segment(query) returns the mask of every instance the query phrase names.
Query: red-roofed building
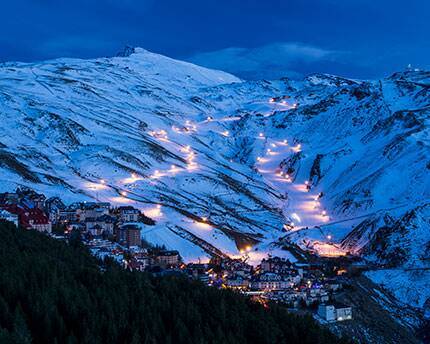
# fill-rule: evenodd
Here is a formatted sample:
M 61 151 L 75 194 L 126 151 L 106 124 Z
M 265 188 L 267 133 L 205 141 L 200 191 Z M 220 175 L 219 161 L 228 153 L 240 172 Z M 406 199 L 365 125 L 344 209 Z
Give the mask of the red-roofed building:
M 52 227 L 51 223 L 48 217 L 42 210 L 38 208 L 30 209 L 26 208 L 16 205 L 8 205 L 1 207 L 4 209 L 13 214 L 19 215 L 18 216 L 20 226 L 26 229 L 32 229 L 36 230 L 40 232 L 46 232 L 51 233 Z

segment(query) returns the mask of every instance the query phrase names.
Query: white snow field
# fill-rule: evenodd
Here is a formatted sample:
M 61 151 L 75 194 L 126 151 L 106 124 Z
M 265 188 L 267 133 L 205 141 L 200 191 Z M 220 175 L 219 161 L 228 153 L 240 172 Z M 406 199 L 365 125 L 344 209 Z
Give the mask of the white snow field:
M 275 243 L 283 238 L 322 255 L 335 256 L 353 253 L 395 269 L 410 266 L 429 267 L 430 252 L 428 219 L 430 188 L 429 120 L 430 98 L 430 73 L 422 71 L 404 71 L 381 80 L 362 81 L 321 74 L 311 75 L 303 80 L 245 81 L 224 72 L 207 69 L 136 48 L 127 56 L 89 60 L 60 59 L 37 63 L 7 63 L 0 65 L 0 189 L 8 192 L 19 186 L 28 186 L 49 196 L 59 196 L 67 202 L 93 199 L 136 206 L 158 222 L 155 227 L 144 226 L 142 236 L 145 240 L 179 250 L 186 261 L 207 261 L 212 254 L 224 254 L 234 257 L 246 254 L 254 264 L 269 253 L 294 259 L 290 252 L 281 250 Z M 373 275 L 374 280 L 382 281 L 381 275 Z M 402 259 L 394 259 L 400 250 Z

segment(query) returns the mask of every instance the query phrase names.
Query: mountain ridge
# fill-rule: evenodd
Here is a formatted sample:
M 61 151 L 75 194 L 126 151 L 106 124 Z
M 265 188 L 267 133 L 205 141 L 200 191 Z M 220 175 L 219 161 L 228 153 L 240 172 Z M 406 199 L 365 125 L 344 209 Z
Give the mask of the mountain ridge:
M 372 231 L 354 229 L 372 225 L 362 222 L 385 213 L 395 222 L 430 198 L 428 178 L 430 91 L 430 73 L 423 71 L 403 71 L 377 81 L 364 81 L 317 73 L 300 80 L 245 81 L 227 73 L 207 69 L 135 48 L 128 56 L 87 60 L 75 59 L 59 59 L 37 63 L 4 64 L 0 66 L 0 115 L 4 124 L 0 130 L 1 191 L 9 191 L 18 186 L 29 186 L 50 196 L 61 196 L 68 202 L 96 199 L 137 206 L 156 220 L 155 230 L 143 231 L 144 240 L 180 250 L 186 260 L 207 259 L 209 254 L 186 238 L 194 235 L 230 256 L 237 256 L 245 244 L 257 245 L 250 258 L 258 260 L 266 253 L 279 254 L 294 259 L 289 253 L 274 248 L 272 244 L 285 236 L 303 248 L 325 253 L 367 252 L 383 226 L 377 219 Z M 412 255 L 407 258 L 412 266 L 417 257 Z M 284 230 L 294 222 L 293 230 Z

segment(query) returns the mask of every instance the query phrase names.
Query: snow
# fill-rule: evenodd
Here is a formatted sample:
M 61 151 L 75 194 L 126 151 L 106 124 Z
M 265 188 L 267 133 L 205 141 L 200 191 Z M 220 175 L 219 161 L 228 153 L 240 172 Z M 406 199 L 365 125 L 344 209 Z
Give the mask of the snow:
M 186 261 L 208 260 L 209 253 L 189 238 L 195 237 L 231 256 L 242 255 L 234 237 L 257 239 L 260 243 L 251 249 L 249 260 L 254 264 L 267 254 L 291 256 L 290 252 L 275 249 L 272 243 L 285 236 L 300 246 L 326 255 L 344 254 L 346 236 L 363 221 L 387 214 L 397 219 L 430 199 L 428 164 L 429 148 L 428 92 L 429 72 L 408 72 L 377 81 L 361 81 L 320 74 L 313 75 L 301 81 L 244 81 L 227 73 L 208 69 L 136 48 L 134 53 L 126 57 L 103 58 L 91 60 L 60 59 L 38 63 L 9 63 L 0 67 L 0 113 L 3 125 L 0 129 L 0 187 L 4 192 L 25 185 L 51 196 L 59 196 L 67 202 L 96 199 L 118 205 L 133 205 L 157 221 L 156 227 L 143 227 L 142 237 L 153 243 L 179 250 Z M 390 248 L 405 240 L 410 266 L 425 265 L 420 257 L 429 238 L 426 221 L 417 220 L 404 239 L 400 234 L 390 240 Z M 355 237 L 357 246 L 348 248 L 355 253 L 364 248 L 375 233 L 367 231 Z M 279 176 L 282 165 L 294 169 L 289 178 Z M 318 155 L 320 158 L 318 175 L 310 175 Z M 284 225 L 292 222 L 295 228 L 286 232 Z
M 395 269 L 389 269 L 385 270 L 380 270 L 370 271 L 366 273 L 366 276 L 370 278 L 374 282 L 389 290 L 394 296 L 404 304 L 414 307 L 422 308 L 426 300 L 430 298 L 430 270 L 417 270 Z

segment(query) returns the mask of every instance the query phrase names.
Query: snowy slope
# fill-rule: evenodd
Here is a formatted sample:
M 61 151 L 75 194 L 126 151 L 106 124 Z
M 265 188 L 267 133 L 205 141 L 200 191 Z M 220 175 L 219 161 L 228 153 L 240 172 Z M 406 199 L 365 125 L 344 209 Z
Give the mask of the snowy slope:
M 2 190 L 10 190 L 19 185 L 28 185 L 49 195 L 58 195 L 69 201 L 94 198 L 114 203 L 135 205 L 158 222 L 154 228 L 144 228 L 142 236 L 149 241 L 179 249 L 187 260 L 207 259 L 212 254 L 238 255 L 241 249 L 259 242 L 261 250 L 254 249 L 249 254 L 252 261 L 273 249 L 272 242 L 284 238 L 323 255 L 362 254 L 380 264 L 386 263 L 381 254 L 395 248 L 399 239 L 393 234 L 386 248 L 375 248 L 374 242 L 383 228 L 402 221 L 412 224 L 415 220 L 404 215 L 425 205 L 430 198 L 429 121 L 430 97 L 430 72 L 405 71 L 377 81 L 360 81 L 315 73 L 301 81 L 243 81 L 227 73 L 210 70 L 135 48 L 118 57 L 91 60 L 61 59 L 34 64 L 8 63 L 0 67 L 0 115 L 3 121 L 0 138 L 0 184 Z M 423 248 L 430 238 L 425 222 L 416 220 L 422 232 L 411 231 L 406 241 L 408 249 L 401 267 L 414 265 L 421 254 L 413 239 L 417 235 Z M 396 234 L 400 227 L 392 227 Z M 429 261 L 421 261 L 423 268 Z
M 10 190 L 19 185 L 28 185 L 49 195 L 58 195 L 68 201 L 92 198 L 109 201 L 115 204 L 134 204 L 161 223 L 180 226 L 229 252 L 238 253 L 238 247 L 264 236 L 272 237 L 282 226 L 283 219 L 278 210 L 271 205 L 278 195 L 274 190 L 267 189 L 261 176 L 256 175 L 250 167 L 230 161 L 234 140 L 227 136 L 230 112 L 221 107 L 217 107 L 199 97 L 202 90 L 228 83 L 242 83 L 237 77 L 218 71 L 214 71 L 151 53 L 141 49 L 136 49 L 128 56 L 93 60 L 61 59 L 38 64 L 7 63 L 0 70 L 1 116 L 4 124 L 1 129 L 0 150 L 1 184 L 2 190 Z M 171 232 L 165 235 L 153 232 L 144 235 L 158 242 L 160 237 L 171 247 L 173 242 L 186 240 Z M 187 250 L 195 253 L 184 252 L 183 256 L 200 256 L 201 248 L 189 242 Z M 200 223 L 206 217 L 210 225 Z M 213 116 L 215 121 L 207 121 L 207 116 Z

